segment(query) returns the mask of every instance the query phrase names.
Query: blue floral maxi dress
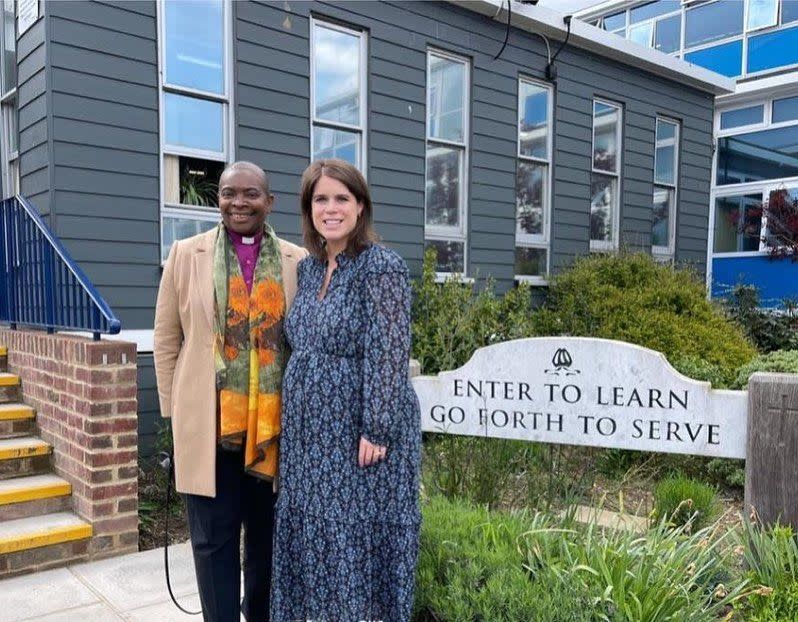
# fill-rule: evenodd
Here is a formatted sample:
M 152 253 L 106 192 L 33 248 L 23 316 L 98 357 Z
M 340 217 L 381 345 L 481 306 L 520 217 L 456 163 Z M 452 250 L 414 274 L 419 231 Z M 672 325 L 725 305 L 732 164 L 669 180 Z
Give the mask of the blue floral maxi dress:
M 284 325 L 292 353 L 284 375 L 279 497 L 276 511 L 272 602 L 272 622 L 312 621 L 316 622 L 407 621 L 411 616 L 420 520 L 418 501 L 420 450 L 420 420 L 418 402 L 408 378 L 410 339 L 410 292 L 406 264 L 395 252 L 374 244 L 355 257 L 339 256 L 324 299 L 317 299 L 326 271 L 326 264 L 311 256 L 298 265 L 298 292 Z M 360 436 L 387 448 L 387 458 L 363 469 L 357 463 Z

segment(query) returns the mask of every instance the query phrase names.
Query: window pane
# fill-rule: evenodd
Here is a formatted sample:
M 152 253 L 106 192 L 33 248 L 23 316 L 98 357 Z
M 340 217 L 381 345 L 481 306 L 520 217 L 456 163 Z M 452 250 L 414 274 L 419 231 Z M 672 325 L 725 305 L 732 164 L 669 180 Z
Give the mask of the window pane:
M 316 23 L 314 31 L 313 79 L 315 104 L 315 116 L 319 119 L 356 125 L 360 125 L 360 36 L 328 28 Z
M 172 0 L 164 3 L 165 31 L 165 51 L 164 55 L 166 83 L 222 94 L 225 92 L 224 70 L 224 9 L 222 0 L 194 0 L 190 2 Z
M 762 198 L 760 194 L 716 198 L 713 251 L 717 253 L 724 252 L 755 251 L 759 250 L 759 239 L 761 227 L 761 206 Z
M 548 166 L 522 161 L 519 162 L 516 186 L 517 230 L 518 234 L 527 234 L 542 235 L 544 231 L 544 211 L 545 207 Z
M 426 190 L 425 194 L 426 220 L 426 225 L 460 227 L 460 175 L 462 154 L 462 150 L 428 144 L 426 162 Z
M 798 64 L 798 27 L 794 27 L 748 38 L 748 54 L 747 71 L 750 73 L 789 65 Z
M 676 170 L 677 128 L 677 124 L 657 118 L 656 130 L 655 171 L 655 182 L 670 185 L 676 185 Z
M 429 248 L 434 248 L 437 252 L 436 272 L 465 274 L 464 253 L 464 243 L 460 242 L 443 240 L 425 240 L 425 250 Z
M 548 160 L 548 125 L 549 103 L 549 90 L 538 85 L 528 83 L 521 81 L 519 87 L 519 106 L 521 113 L 519 124 L 519 132 L 520 154 Z
M 773 101 L 772 118 L 773 122 L 781 122 L 793 120 L 798 120 L 798 97 L 791 97 Z
M 777 20 L 778 0 L 749 0 L 748 14 L 747 19 L 747 29 L 750 30 L 775 25 Z
M 686 61 L 706 68 L 729 77 L 737 77 L 741 75 L 742 59 L 742 41 L 740 40 L 687 53 L 683 56 Z
M 611 31 L 617 30 L 621 28 L 625 28 L 626 24 L 626 15 L 625 11 L 623 12 L 614 14 L 603 17 L 603 25 L 606 30 Z
M 674 210 L 675 194 L 674 189 L 659 187 L 655 186 L 653 198 L 652 246 L 670 247 L 670 218 Z
M 224 104 L 171 93 L 164 93 L 165 113 L 165 125 L 166 143 L 172 146 L 189 148 L 220 153 L 224 154 Z
M 658 21 L 656 24 L 655 43 L 655 48 L 665 53 L 671 53 L 679 50 L 681 43 L 681 14 Z
M 162 261 L 166 260 L 172 245 L 176 240 L 185 239 L 194 235 L 208 231 L 218 225 L 218 218 L 207 220 L 199 220 L 192 218 L 181 217 L 169 215 L 164 215 L 163 220 L 162 243 Z
M 725 129 L 761 123 L 763 122 L 764 108 L 763 104 L 739 109 L 727 111 L 721 113 L 720 128 Z
M 619 162 L 618 130 L 620 121 L 620 108 L 598 102 L 594 102 L 593 167 L 599 170 L 614 172 L 618 172 Z
M 2 93 L 5 94 L 16 86 L 16 51 L 15 28 L 15 9 L 13 0 L 4 0 L 3 5 L 2 25 L 3 29 L 2 72 Z
M 699 6 L 686 11 L 685 22 L 685 47 L 691 47 L 742 33 L 743 27 L 743 18 L 744 2 L 737 0 L 720 0 L 713 3 Z
M 781 23 L 784 24 L 798 20 L 798 0 L 782 0 L 782 4 Z
M 795 228 L 798 222 L 795 222 L 795 208 L 798 204 L 798 188 L 790 188 L 782 187 L 768 193 L 768 203 L 770 207 L 767 214 L 766 227 L 764 233 L 764 243 L 767 248 L 777 248 L 783 246 L 786 241 L 798 241 L 795 232 Z
M 466 67 L 464 63 L 433 55 L 429 56 L 428 117 L 429 138 L 437 138 L 457 142 L 464 142 L 465 132 L 465 107 Z
M 593 173 L 591 177 L 590 233 L 590 239 L 600 241 L 612 241 L 613 212 L 616 204 L 617 182 L 615 178 L 604 175 Z
M 313 129 L 314 150 L 312 160 L 335 158 L 340 158 L 359 168 L 360 164 L 360 134 L 356 132 L 351 132 L 316 126 Z
M 515 247 L 515 267 L 514 274 L 518 276 L 546 276 L 546 249 L 539 248 Z
M 634 23 L 654 17 L 679 10 L 681 5 L 679 0 L 659 0 L 630 10 L 630 23 Z
M 720 185 L 798 176 L 798 125 L 755 132 L 718 139 L 717 182 Z
M 652 39 L 654 23 L 652 22 L 648 22 L 643 24 L 632 26 L 629 29 L 628 38 L 633 42 L 646 47 L 650 47 L 652 43 Z
M 164 199 L 166 203 L 174 202 L 173 198 L 177 198 L 180 204 L 208 207 L 218 207 L 218 182 L 225 165 L 225 162 L 211 161 L 193 158 L 171 156 L 167 154 L 164 161 L 165 165 L 164 178 Z M 166 169 L 176 160 L 177 176 L 176 180 L 173 171 Z M 165 186 L 172 184 L 178 185 L 177 192 Z

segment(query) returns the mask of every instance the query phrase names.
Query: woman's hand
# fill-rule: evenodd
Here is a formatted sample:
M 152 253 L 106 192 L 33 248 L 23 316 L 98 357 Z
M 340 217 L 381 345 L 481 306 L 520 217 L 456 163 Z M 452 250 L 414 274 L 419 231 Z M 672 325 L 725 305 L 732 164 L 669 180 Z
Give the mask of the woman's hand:
M 363 437 L 361 437 L 359 446 L 358 463 L 360 467 L 370 466 L 385 458 L 386 454 L 386 447 L 373 444 Z

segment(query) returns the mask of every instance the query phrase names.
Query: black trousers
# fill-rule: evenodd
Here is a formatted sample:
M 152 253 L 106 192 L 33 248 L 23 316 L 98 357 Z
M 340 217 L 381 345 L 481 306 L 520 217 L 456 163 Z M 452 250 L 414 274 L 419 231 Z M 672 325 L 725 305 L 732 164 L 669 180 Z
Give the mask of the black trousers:
M 274 502 L 272 483 L 246 474 L 243 467 L 243 455 L 241 451 L 216 450 L 216 498 L 188 494 L 184 495 L 203 616 L 206 622 L 239 622 L 241 612 L 248 622 L 268 622 L 269 618 Z M 244 529 L 244 599 L 240 600 L 240 574 L 241 570 L 240 541 L 242 525 Z

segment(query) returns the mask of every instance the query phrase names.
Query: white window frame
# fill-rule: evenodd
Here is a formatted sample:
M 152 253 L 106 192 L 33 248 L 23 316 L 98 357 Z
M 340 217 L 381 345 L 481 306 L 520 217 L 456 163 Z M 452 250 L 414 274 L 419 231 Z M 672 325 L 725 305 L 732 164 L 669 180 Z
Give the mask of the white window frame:
M 367 158 L 368 154 L 367 137 L 368 137 L 367 118 L 368 105 L 367 101 L 368 87 L 368 33 L 364 30 L 340 25 L 311 15 L 310 22 L 310 138 L 310 160 L 313 161 L 315 151 L 314 138 L 314 128 L 319 127 L 350 132 L 359 133 L 359 147 L 358 151 L 360 172 L 367 178 L 368 162 Z M 358 125 L 352 125 L 345 123 L 320 119 L 315 118 L 315 34 L 317 26 L 359 37 L 359 57 L 358 94 L 359 114 Z
M 2 153 L 0 153 L 0 175 L 2 175 L 2 193 L 4 197 L 10 197 L 20 193 L 19 156 L 19 133 L 17 88 L 14 84 L 6 93 L 0 93 L 0 132 L 2 132 Z M 0 10 L 0 51 L 5 52 L 5 5 L 9 0 L 4 0 Z M 18 29 L 16 15 L 16 3 L 14 3 L 14 55 L 16 63 Z M 16 149 L 10 149 L 12 134 L 16 145 Z M 0 78 L 0 85 L 5 84 L 5 77 L 3 74 Z
M 592 132 L 590 157 L 591 161 L 591 176 L 597 174 L 616 178 L 616 189 L 612 211 L 612 233 L 611 240 L 589 240 L 590 252 L 600 252 L 617 251 L 619 244 L 620 211 L 622 203 L 621 199 L 622 189 L 623 153 L 624 152 L 623 137 L 624 109 L 622 104 L 598 97 L 594 97 L 591 111 L 592 117 Z M 594 168 L 595 138 L 595 103 L 618 108 L 619 116 L 616 131 L 616 142 L 618 151 L 616 161 L 618 169 L 614 172 Z
M 463 108 L 464 122 L 462 143 L 430 137 L 429 116 L 427 112 L 425 123 L 425 197 L 424 214 L 425 230 L 424 241 L 432 241 L 458 242 L 463 244 L 463 273 L 458 275 L 465 278 L 468 273 L 469 250 L 468 245 L 468 223 L 470 142 L 471 88 L 471 62 L 468 58 L 435 48 L 429 47 L 426 52 L 426 91 L 425 98 L 427 111 L 431 108 L 430 98 L 431 94 L 430 76 L 431 57 L 435 56 L 463 64 L 465 68 Z M 426 173 L 427 169 L 426 154 L 431 144 L 459 150 L 463 153 L 459 174 L 460 184 L 459 226 L 453 227 L 426 224 Z M 436 272 L 436 277 L 439 281 L 450 278 L 456 273 L 446 272 Z
M 515 247 L 532 248 L 542 249 L 546 251 L 545 274 L 549 275 L 550 265 L 550 237 L 553 176 L 553 139 L 554 89 L 552 84 L 521 75 L 517 82 L 518 93 L 517 98 L 517 123 L 516 127 L 518 132 L 516 174 L 517 176 L 519 165 L 523 162 L 546 165 L 546 183 L 543 196 L 543 225 L 541 234 L 529 234 L 519 232 L 516 224 L 516 232 Z M 547 91 L 547 134 L 546 159 L 521 154 L 521 139 L 520 132 L 521 120 L 523 112 L 521 98 L 521 86 L 525 83 L 543 88 Z M 546 276 L 532 275 L 516 275 L 514 280 L 526 282 L 535 285 L 547 285 L 547 280 Z
M 679 194 L 680 154 L 681 124 L 677 119 L 658 115 L 655 122 L 658 126 L 661 121 L 675 126 L 674 147 L 674 180 L 673 184 L 658 182 L 656 178 L 657 162 L 657 147 L 660 146 L 655 141 L 654 175 L 654 180 L 653 184 L 655 192 L 658 187 L 673 190 L 673 204 L 670 206 L 671 210 L 668 215 L 668 246 L 652 246 L 652 254 L 659 259 L 672 259 L 675 253 L 676 235 L 676 222 L 678 210 Z M 655 140 L 656 141 L 656 124 L 655 126 Z
M 235 123 L 233 118 L 234 102 L 232 5 L 230 0 L 223 0 L 224 56 L 224 82 L 225 92 L 221 94 L 165 83 L 165 11 L 164 2 L 156 2 L 157 18 L 157 32 L 159 95 L 159 127 L 160 133 L 159 160 L 159 257 L 163 257 L 163 243 L 164 217 L 183 218 L 213 222 L 218 222 L 220 218 L 218 207 L 204 207 L 165 202 L 165 156 L 182 156 L 214 161 L 226 164 L 233 162 Z M 168 145 L 166 141 L 165 126 L 165 93 L 173 93 L 222 104 L 223 112 L 223 152 L 218 152 Z M 165 262 L 161 259 L 161 266 Z
M 709 42 L 691 46 L 686 46 L 686 16 L 688 11 L 698 7 L 716 3 L 721 0 L 706 0 L 699 2 L 695 0 L 683 0 L 680 9 L 631 24 L 631 10 L 651 0 L 639 0 L 641 1 L 632 3 L 623 10 L 625 17 L 624 37 L 629 39 L 629 32 L 630 28 L 638 27 L 649 22 L 654 22 L 651 39 L 650 47 L 654 47 L 656 39 L 656 32 L 657 22 L 681 13 L 681 40 L 679 49 L 668 54 L 684 59 L 685 54 L 736 41 L 742 41 L 741 73 L 735 80 L 752 77 L 757 78 L 773 74 L 780 74 L 798 68 L 798 63 L 752 72 L 747 71 L 749 41 L 752 37 L 794 27 L 798 28 L 798 21 L 782 24 L 783 14 L 783 0 L 778 0 L 775 24 L 749 29 L 748 24 L 750 0 L 740 0 L 745 2 L 743 9 L 743 28 L 741 33 Z M 621 11 L 613 10 L 598 18 L 598 22 L 603 29 L 603 19 L 608 15 L 616 15 Z M 619 29 L 607 32 L 619 34 Z
M 775 93 L 769 97 L 739 101 L 719 105 L 715 112 L 714 128 L 716 140 L 732 136 L 740 136 L 759 131 L 798 126 L 798 119 L 775 123 L 772 120 L 773 101 L 791 97 L 798 96 L 798 91 L 793 90 Z M 760 233 L 759 251 L 714 252 L 714 232 L 716 205 L 716 200 L 720 198 L 750 194 L 761 194 L 763 204 L 769 197 L 770 192 L 785 188 L 798 188 L 798 175 L 794 176 L 742 183 L 717 185 L 717 167 L 718 149 L 715 149 L 712 164 L 712 188 L 710 196 L 709 225 L 707 254 L 708 266 L 711 266 L 712 258 L 748 257 L 769 255 L 769 248 L 763 241 Z M 757 105 L 764 105 L 763 123 L 720 130 L 720 117 L 723 112 Z M 766 230 L 767 220 L 763 213 L 762 231 Z M 708 268 L 708 284 L 711 276 Z

